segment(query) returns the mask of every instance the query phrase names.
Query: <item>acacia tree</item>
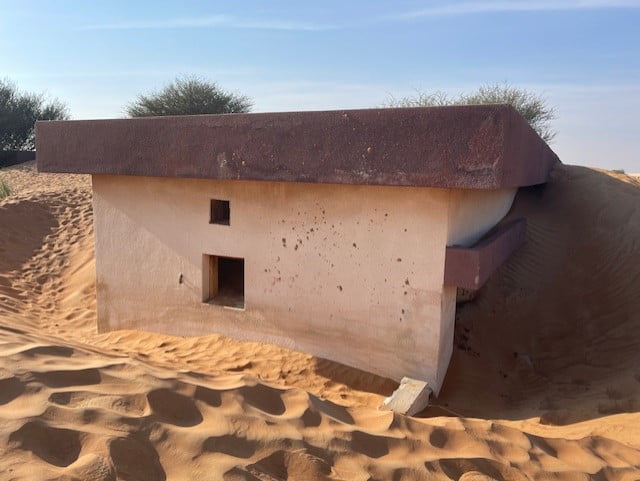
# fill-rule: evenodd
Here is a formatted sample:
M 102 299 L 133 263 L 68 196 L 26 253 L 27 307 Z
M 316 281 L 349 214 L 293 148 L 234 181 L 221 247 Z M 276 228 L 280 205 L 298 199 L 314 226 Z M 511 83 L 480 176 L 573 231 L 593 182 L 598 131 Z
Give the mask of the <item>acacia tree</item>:
M 524 89 L 515 87 L 505 84 L 487 84 L 480 87 L 475 91 L 469 94 L 463 94 L 458 97 L 451 97 L 443 92 L 426 93 L 418 91 L 415 96 L 396 99 L 392 97 L 383 105 L 387 107 L 411 107 L 482 104 L 510 104 L 525 118 L 542 139 L 549 143 L 558 134 L 551 126 L 551 121 L 556 118 L 555 108 L 548 105 L 547 99 L 543 96 Z
M 47 100 L 44 95 L 19 91 L 15 85 L 7 80 L 0 80 L 0 150 L 33 150 L 35 146 L 35 121 L 40 120 L 65 120 L 69 118 L 67 107 L 57 99 Z
M 242 113 L 249 112 L 253 104 L 249 98 L 222 90 L 215 82 L 211 82 L 195 77 L 178 78 L 158 92 L 147 95 L 141 94 L 132 102 L 126 106 L 126 113 L 132 117 L 208 114 L 235 113 Z

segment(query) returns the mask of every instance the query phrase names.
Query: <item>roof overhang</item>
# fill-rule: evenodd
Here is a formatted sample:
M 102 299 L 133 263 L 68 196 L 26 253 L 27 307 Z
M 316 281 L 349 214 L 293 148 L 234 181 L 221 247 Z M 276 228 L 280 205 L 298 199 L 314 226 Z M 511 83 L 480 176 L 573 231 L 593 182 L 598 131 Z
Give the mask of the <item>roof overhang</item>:
M 38 121 L 36 127 L 36 145 L 38 169 L 42 172 L 298 182 L 411 186 L 476 189 L 499 189 L 544 183 L 557 157 L 549 147 L 510 105 L 476 105 L 418 108 L 404 108 L 303 112 L 184 116 L 123 119 L 67 121 Z

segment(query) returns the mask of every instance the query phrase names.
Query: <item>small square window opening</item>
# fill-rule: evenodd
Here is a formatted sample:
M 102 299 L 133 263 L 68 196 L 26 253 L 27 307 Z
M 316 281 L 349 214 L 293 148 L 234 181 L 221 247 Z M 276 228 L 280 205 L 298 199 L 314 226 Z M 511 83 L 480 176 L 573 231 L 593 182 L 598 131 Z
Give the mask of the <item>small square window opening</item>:
M 224 200 L 212 199 L 210 203 L 210 224 L 230 225 L 230 203 L 228 200 Z

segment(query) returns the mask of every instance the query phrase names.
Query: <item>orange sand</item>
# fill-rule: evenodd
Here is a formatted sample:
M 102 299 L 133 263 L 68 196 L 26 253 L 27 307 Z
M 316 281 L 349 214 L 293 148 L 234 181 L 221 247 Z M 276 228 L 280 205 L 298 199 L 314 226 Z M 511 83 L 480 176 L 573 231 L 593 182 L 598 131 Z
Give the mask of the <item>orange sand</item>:
M 475 301 L 458 307 L 455 354 L 440 397 L 417 419 L 375 409 L 397 384 L 335 363 L 268 345 L 240 342 L 215 335 L 199 338 L 182 338 L 130 331 L 95 334 L 94 271 L 90 182 L 86 176 L 36 174 L 32 163 L 0 171 L 15 193 L 0 202 L 0 481 L 48 479 L 83 480 L 293 480 L 356 479 L 571 480 L 575 479 L 640 480 L 640 182 L 629 176 L 560 165 L 547 186 L 521 190 L 509 217 L 526 215 L 529 219 L 528 242 L 485 286 Z

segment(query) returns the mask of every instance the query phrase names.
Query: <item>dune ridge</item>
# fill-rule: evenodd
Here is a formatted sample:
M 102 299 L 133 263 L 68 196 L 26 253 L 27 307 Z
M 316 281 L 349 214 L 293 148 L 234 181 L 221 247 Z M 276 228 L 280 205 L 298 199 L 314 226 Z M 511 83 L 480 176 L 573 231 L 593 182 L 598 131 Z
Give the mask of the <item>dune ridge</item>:
M 480 480 L 573 479 L 634 480 L 640 478 L 640 350 L 640 183 L 632 177 L 571 166 L 557 167 L 548 186 L 522 189 L 507 219 L 524 215 L 529 218 L 528 242 L 487 284 L 475 301 L 459 307 L 454 355 L 440 398 L 416 419 L 375 409 L 397 385 L 391 381 L 304 354 L 257 343 L 245 343 L 215 335 L 192 339 L 129 331 L 96 334 L 90 180 L 85 176 L 37 174 L 30 163 L 1 171 L 15 193 L 0 202 L 0 454 L 0 479 L 132 480 L 195 479 L 258 480 L 386 479 L 393 480 L 446 479 Z

